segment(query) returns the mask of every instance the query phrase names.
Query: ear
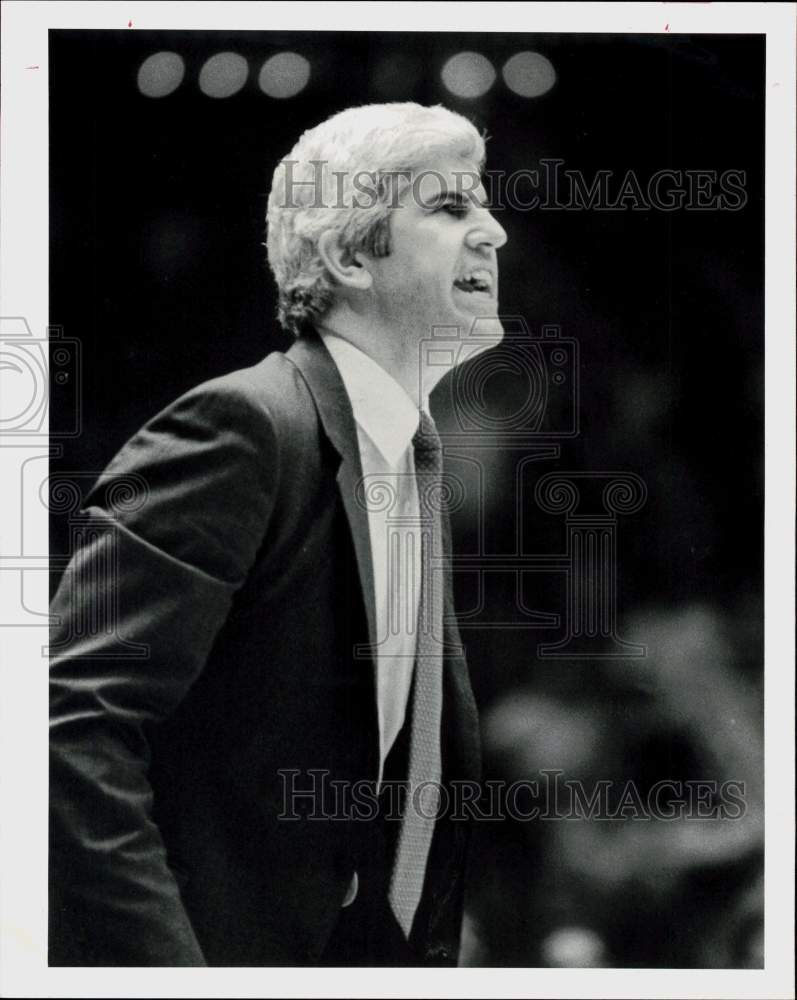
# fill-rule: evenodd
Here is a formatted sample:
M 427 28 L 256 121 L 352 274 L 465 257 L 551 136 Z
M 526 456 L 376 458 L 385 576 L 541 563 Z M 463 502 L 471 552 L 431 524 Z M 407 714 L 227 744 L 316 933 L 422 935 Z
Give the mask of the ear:
M 365 263 L 366 259 L 363 254 L 350 252 L 340 246 L 337 230 L 326 230 L 319 238 L 318 251 L 327 269 L 339 284 L 345 287 L 363 291 L 369 289 L 372 284 L 372 276 Z

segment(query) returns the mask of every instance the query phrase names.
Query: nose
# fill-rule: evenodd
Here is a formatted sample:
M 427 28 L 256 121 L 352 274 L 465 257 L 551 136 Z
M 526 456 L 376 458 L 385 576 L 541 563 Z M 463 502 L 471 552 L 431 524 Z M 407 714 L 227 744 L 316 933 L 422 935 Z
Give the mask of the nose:
M 487 246 L 497 250 L 501 248 L 507 241 L 507 235 L 504 229 L 487 208 L 480 206 L 477 210 L 477 216 L 472 227 L 469 232 L 466 241 L 469 247 L 476 249 L 483 246 Z

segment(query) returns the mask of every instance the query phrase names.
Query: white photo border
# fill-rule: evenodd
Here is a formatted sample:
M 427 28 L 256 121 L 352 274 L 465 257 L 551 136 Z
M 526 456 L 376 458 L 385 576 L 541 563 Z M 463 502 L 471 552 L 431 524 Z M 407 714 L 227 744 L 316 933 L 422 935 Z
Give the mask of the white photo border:
M 94 3 L 2 3 L 2 119 L 0 136 L 2 245 L 0 249 L 1 316 L 25 316 L 35 337 L 46 335 L 48 319 L 48 29 L 109 29 L 306 30 L 311 23 L 316 31 L 502 31 L 603 33 L 766 34 L 766 51 L 765 522 L 765 620 L 766 838 L 765 964 L 764 970 L 471 969 L 441 970 L 219 969 L 68 969 L 47 967 L 47 728 L 46 627 L 0 629 L 0 751 L 0 852 L 0 995 L 27 997 L 206 997 L 319 996 L 582 997 L 785 998 L 794 996 L 794 797 L 783 792 L 794 787 L 795 220 L 795 4 L 753 3 L 457 3 Z M 3 525 L 20 516 L 18 496 L 7 485 L 19 470 L 25 442 L 0 450 Z M 25 594 L 34 608 L 47 607 L 48 573 L 40 572 Z M 47 511 L 42 507 L 29 515 L 43 552 L 47 551 Z

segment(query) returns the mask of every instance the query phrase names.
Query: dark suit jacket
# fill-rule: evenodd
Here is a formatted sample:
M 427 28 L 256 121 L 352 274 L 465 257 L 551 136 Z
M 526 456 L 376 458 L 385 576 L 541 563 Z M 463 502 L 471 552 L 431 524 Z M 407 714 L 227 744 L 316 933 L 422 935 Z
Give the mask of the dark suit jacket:
M 316 962 L 331 931 L 372 826 L 340 811 L 330 819 L 306 799 L 312 815 L 286 820 L 285 788 L 324 788 L 323 780 L 351 783 L 378 777 L 378 739 L 373 661 L 352 656 L 354 647 L 376 640 L 371 557 L 366 513 L 354 499 L 361 472 L 353 414 L 336 368 L 319 337 L 311 336 L 253 366 L 198 386 L 152 419 L 119 453 L 106 472 L 144 478 L 147 502 L 114 508 L 100 481 L 87 499 L 85 536 L 55 596 L 52 611 L 58 618 L 51 649 L 51 720 L 50 965 L 301 965 Z M 441 820 L 433 844 L 420 940 L 426 960 L 454 963 L 461 917 L 465 823 Z M 444 660 L 443 767 L 447 781 L 479 779 L 478 723 L 464 659 Z M 113 597 L 116 631 L 75 625 Z M 121 657 L 118 638 L 149 647 L 145 658 Z

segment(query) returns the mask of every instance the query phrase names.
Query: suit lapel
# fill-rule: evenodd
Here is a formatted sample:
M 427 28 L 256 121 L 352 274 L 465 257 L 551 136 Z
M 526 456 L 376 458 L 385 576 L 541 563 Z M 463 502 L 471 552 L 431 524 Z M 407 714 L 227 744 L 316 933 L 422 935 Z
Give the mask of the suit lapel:
M 314 400 L 325 432 L 341 459 L 337 477 L 338 486 L 352 536 L 366 616 L 371 651 L 377 648 L 374 578 L 368 518 L 364 504 L 357 501 L 357 488 L 362 478 L 362 472 L 356 426 L 350 402 L 336 365 L 318 334 L 308 334 L 297 341 L 287 353 L 306 381 Z M 464 656 L 444 656 L 445 751 L 449 777 L 478 778 L 480 771 L 480 745 L 478 717 Z M 445 605 L 450 624 L 446 629 L 449 641 L 458 646 L 461 640 L 455 623 L 453 602 L 449 587 Z M 445 540 L 446 549 L 450 554 L 450 538 L 447 533 Z M 373 653 L 371 659 L 375 669 L 375 658 Z
M 338 453 L 341 461 L 337 476 L 338 487 L 349 524 L 356 556 L 361 587 L 366 615 L 370 648 L 375 650 L 377 643 L 374 578 L 368 518 L 364 505 L 357 500 L 357 488 L 363 477 L 356 427 L 350 402 L 336 365 L 320 337 L 314 334 L 308 334 L 297 341 L 286 354 L 300 370 L 312 394 L 325 432 Z

